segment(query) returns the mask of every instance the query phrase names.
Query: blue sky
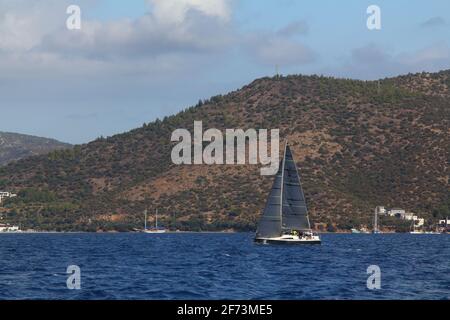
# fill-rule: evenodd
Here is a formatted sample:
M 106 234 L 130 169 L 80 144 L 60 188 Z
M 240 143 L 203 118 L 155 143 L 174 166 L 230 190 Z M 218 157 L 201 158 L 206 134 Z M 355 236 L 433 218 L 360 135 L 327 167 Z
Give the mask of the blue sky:
M 259 77 L 274 74 L 277 64 L 281 73 L 321 74 L 362 79 L 375 79 L 409 72 L 434 71 L 450 68 L 450 2 L 438 0 L 424 1 L 398 0 L 394 1 L 332 0 L 299 1 L 293 0 L 73 0 L 39 0 L 31 2 L 24 0 L 0 0 L 0 131 L 12 131 L 56 138 L 70 143 L 85 143 L 101 135 L 108 136 L 134 128 L 159 117 L 172 114 L 195 103 L 202 98 L 236 89 Z M 69 30 L 65 29 L 66 9 L 69 4 L 78 4 L 82 11 L 82 30 Z M 373 3 L 381 8 L 382 30 L 371 31 L 366 28 L 366 8 Z

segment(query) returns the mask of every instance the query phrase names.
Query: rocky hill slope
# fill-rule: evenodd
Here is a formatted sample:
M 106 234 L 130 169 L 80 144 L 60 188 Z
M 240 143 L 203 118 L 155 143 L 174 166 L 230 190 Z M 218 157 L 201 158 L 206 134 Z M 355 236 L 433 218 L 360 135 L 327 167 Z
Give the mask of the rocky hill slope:
M 4 213 L 9 219 L 28 227 L 62 230 L 125 230 L 142 225 L 142 212 L 146 206 L 151 211 L 158 207 L 162 223 L 172 228 L 195 230 L 253 230 L 274 178 L 260 176 L 258 166 L 240 165 L 173 165 L 170 159 L 172 130 L 185 127 L 192 132 L 194 120 L 202 120 L 204 128 L 243 128 L 279 128 L 281 137 L 290 141 L 301 174 L 312 219 L 318 229 L 347 230 L 354 226 L 371 224 L 373 208 L 377 205 L 403 207 L 431 220 L 446 214 L 450 206 L 449 166 L 450 150 L 450 71 L 437 73 L 423 73 L 373 81 L 361 81 L 313 76 L 291 76 L 259 79 L 236 91 L 204 101 L 173 116 L 147 124 L 135 130 L 46 155 L 27 158 L 0 169 L 0 187 L 18 192 L 20 197 L 5 204 Z

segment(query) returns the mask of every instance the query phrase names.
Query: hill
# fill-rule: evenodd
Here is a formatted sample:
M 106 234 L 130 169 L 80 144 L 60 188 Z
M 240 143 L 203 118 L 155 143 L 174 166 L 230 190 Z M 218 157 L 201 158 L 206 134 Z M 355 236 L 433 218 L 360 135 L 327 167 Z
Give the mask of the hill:
M 431 220 L 449 213 L 450 201 L 449 173 L 450 145 L 450 70 L 437 73 L 412 74 L 376 81 L 364 81 L 300 75 L 258 79 L 238 90 L 222 96 L 215 96 L 173 116 L 144 125 L 140 128 L 69 149 L 54 151 L 46 155 L 30 157 L 0 168 L 0 188 L 19 192 L 19 197 L 6 203 L 3 210 L 8 219 L 28 227 L 57 230 L 128 230 L 142 225 L 144 208 L 159 209 L 161 223 L 172 228 L 192 230 L 253 230 L 274 177 L 259 176 L 259 166 L 239 165 L 173 165 L 170 160 L 172 131 L 178 128 L 188 128 L 192 133 L 194 120 L 203 120 L 203 128 L 243 128 L 280 128 L 281 139 L 289 139 L 301 174 L 312 220 L 317 227 L 329 230 L 348 230 L 354 226 L 371 224 L 373 208 L 378 205 L 403 207 Z M 394 221 L 385 221 L 393 228 L 402 228 Z
M 15 133 L 4 132 L 0 132 L 0 166 L 5 165 L 10 162 L 24 158 L 33 155 L 45 154 L 53 150 L 72 147 L 70 144 L 63 143 L 53 139 L 43 138 L 34 136 Z

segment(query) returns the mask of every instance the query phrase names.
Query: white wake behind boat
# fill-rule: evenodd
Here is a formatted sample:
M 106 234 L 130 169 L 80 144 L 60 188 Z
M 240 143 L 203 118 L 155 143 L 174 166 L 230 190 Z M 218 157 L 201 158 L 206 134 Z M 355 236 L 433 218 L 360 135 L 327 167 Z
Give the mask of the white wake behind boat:
M 288 144 L 286 142 L 283 158 L 280 163 L 279 169 L 275 178 L 262 216 L 259 222 L 255 238 L 255 242 L 265 244 L 321 244 L 320 236 L 314 233 L 311 228 L 305 199 L 298 172 L 292 153 Z

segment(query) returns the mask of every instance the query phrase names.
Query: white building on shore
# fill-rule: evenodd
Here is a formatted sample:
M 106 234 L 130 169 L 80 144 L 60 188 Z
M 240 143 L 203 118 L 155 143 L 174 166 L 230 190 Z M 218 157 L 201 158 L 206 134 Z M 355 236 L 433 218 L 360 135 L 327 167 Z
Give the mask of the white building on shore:
M 418 216 L 411 212 L 406 212 L 406 210 L 398 208 L 386 209 L 385 207 L 381 206 L 377 206 L 376 209 L 378 215 L 386 215 L 391 217 L 395 217 L 400 219 L 410 221 L 414 221 L 415 225 L 419 227 L 424 225 L 424 220 L 423 218 L 419 218 Z
M 448 218 L 439 220 L 438 227 L 439 228 L 441 232 L 450 233 L 450 219 L 447 217 Z
M 0 224 L 0 232 L 19 232 L 20 230 L 21 229 L 17 226 L 13 226 L 8 224 Z
M 386 210 L 384 206 L 377 206 L 375 210 L 377 215 L 384 215 L 386 214 Z
M 16 197 L 18 195 L 10 192 L 0 191 L 0 204 L 2 203 L 4 199 Z

